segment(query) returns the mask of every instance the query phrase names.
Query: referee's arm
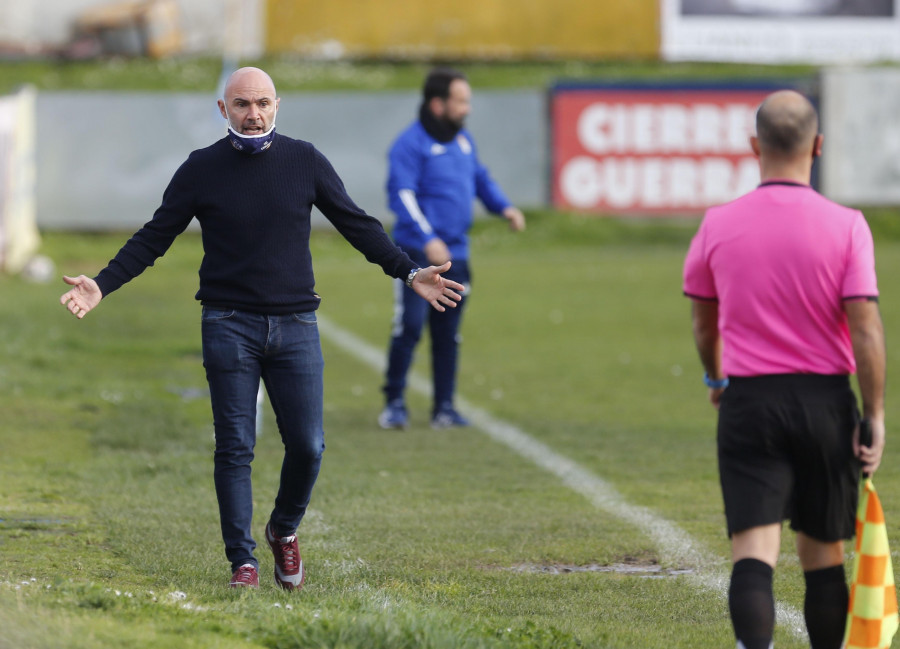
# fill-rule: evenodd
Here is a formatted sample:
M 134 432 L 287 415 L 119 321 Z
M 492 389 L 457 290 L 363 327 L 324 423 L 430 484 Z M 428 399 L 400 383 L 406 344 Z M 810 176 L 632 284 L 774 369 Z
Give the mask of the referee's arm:
M 874 299 L 854 299 L 844 301 L 844 309 L 847 314 L 854 355 L 857 367 L 857 378 L 863 409 L 863 416 L 869 419 L 872 429 L 872 442 L 870 447 L 859 447 L 858 438 L 854 438 L 854 448 L 863 463 L 863 470 L 871 475 L 879 466 L 885 441 L 884 408 L 886 353 L 883 326 L 877 303 Z
M 692 328 L 696 347 L 703 367 L 708 376 L 713 379 L 723 378 L 721 366 L 721 339 L 718 324 L 718 301 L 692 298 L 691 305 Z M 710 388 L 709 399 L 716 408 L 724 388 Z

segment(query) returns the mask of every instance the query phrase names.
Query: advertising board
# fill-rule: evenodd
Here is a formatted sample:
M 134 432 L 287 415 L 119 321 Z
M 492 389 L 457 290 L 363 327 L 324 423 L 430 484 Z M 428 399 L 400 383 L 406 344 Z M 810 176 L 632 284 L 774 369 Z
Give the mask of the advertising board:
M 559 84 L 551 90 L 551 192 L 554 208 L 621 214 L 669 215 L 698 213 L 710 205 L 728 201 L 755 187 L 759 181 L 758 165 L 749 144 L 758 105 L 774 86 L 697 86 L 587 86 Z
M 661 0 L 661 55 L 667 61 L 722 61 L 762 63 L 845 64 L 900 60 L 900 0 Z

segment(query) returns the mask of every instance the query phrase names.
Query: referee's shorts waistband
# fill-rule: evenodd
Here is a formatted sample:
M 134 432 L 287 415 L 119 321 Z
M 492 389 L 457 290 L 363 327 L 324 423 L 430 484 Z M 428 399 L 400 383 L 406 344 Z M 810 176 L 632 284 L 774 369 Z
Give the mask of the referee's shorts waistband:
M 786 389 L 814 390 L 833 389 L 850 387 L 850 380 L 849 375 L 795 374 L 772 374 L 770 375 L 748 376 L 729 376 L 729 386 L 733 386 L 751 390 L 758 389 L 768 391 Z

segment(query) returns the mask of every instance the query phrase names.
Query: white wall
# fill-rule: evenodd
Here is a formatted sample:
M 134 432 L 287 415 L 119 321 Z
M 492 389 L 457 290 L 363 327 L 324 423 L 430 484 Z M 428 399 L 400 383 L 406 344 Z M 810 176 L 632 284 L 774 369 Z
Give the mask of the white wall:
M 900 120 L 897 115 L 900 104 L 900 70 L 895 67 L 877 68 L 840 68 L 825 70 L 822 75 L 821 105 L 822 131 L 825 135 L 822 174 L 822 182 L 829 196 L 836 201 L 861 205 L 900 205 Z
M 264 0 L 176 0 L 179 9 L 186 53 L 221 53 L 226 31 L 229 43 L 239 44 L 238 56 L 250 58 L 259 56 L 263 51 L 263 22 Z M 59 48 L 67 42 L 71 33 L 71 26 L 76 17 L 87 9 L 116 3 L 120 0 L 3 0 L 0 4 L 0 49 L 30 53 L 39 53 Z M 232 20 L 231 26 L 227 25 L 226 16 Z
M 173 173 L 192 150 L 206 146 L 225 135 L 225 123 L 218 112 L 212 93 L 172 93 L 48 92 L 37 95 L 37 221 L 42 229 L 135 229 L 151 218 Z M 277 132 L 313 143 L 334 165 L 352 198 L 369 213 L 388 223 L 394 220 L 386 204 L 387 150 L 398 132 L 417 117 L 419 92 L 290 93 L 282 95 L 277 122 Z M 512 201 L 525 208 L 546 205 L 547 134 L 545 96 L 538 91 L 482 91 L 475 94 L 472 115 L 466 124 L 478 143 L 480 157 Z M 85 137 L 75 115 L 104 114 L 103 137 Z

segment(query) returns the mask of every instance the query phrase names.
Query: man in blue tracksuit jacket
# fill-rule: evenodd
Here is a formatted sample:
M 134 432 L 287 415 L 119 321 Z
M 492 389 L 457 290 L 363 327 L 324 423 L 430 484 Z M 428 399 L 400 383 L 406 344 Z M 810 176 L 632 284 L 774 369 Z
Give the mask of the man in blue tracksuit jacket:
M 396 138 L 389 152 L 388 204 L 396 216 L 392 238 L 421 267 L 452 261 L 451 269 L 443 276 L 470 287 L 468 232 L 472 224 L 473 200 L 477 196 L 488 210 L 507 219 L 512 230 L 524 230 L 525 218 L 521 211 L 513 206 L 479 160 L 475 143 L 463 125 L 470 110 L 471 88 L 462 72 L 448 69 L 435 69 L 426 77 L 419 117 Z M 455 409 L 453 400 L 457 362 L 458 332 L 466 295 L 456 308 L 442 313 L 430 313 L 402 281 L 395 282 L 395 310 L 384 390 L 387 403 L 378 420 L 383 428 L 404 428 L 409 420 L 404 399 L 406 377 L 427 317 L 432 342 L 433 404 L 431 423 L 434 428 L 462 427 L 468 423 Z

